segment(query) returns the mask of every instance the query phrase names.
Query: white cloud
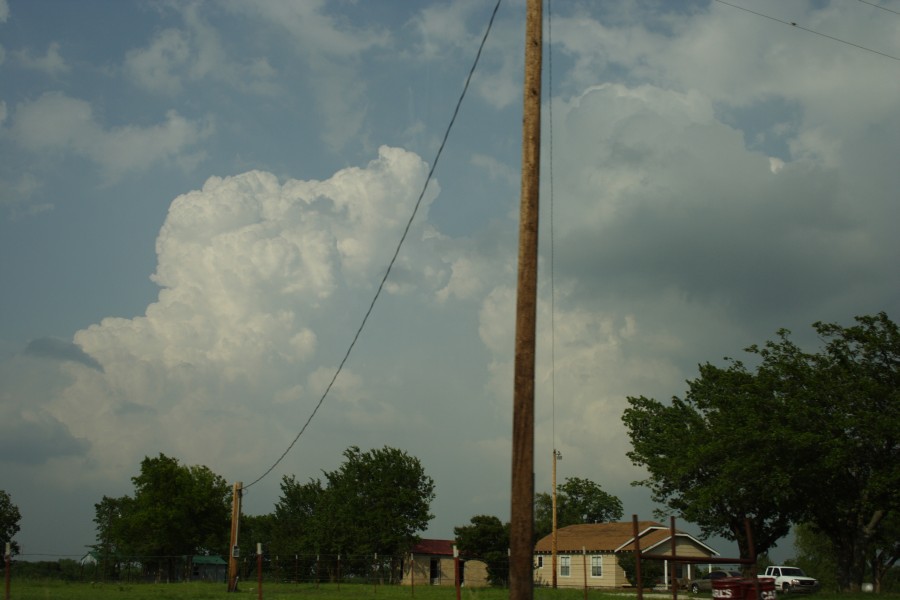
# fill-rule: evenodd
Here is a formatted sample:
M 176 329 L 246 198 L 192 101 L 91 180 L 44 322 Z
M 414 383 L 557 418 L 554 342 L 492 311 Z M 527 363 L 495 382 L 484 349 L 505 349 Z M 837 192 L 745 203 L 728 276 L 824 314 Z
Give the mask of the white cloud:
M 317 55 L 306 58 L 313 62 L 325 58 L 331 60 L 356 58 L 362 53 L 388 44 L 389 34 L 385 31 L 355 28 L 345 20 L 334 18 L 327 13 L 327 3 L 322 0 L 315 0 L 299 3 L 288 0 L 274 0 L 263 3 L 247 3 L 240 0 L 228 0 L 225 4 L 231 11 L 259 19 L 288 32 L 297 46 L 307 50 L 315 49 Z
M 368 104 L 366 78 L 362 70 L 363 54 L 386 47 L 391 41 L 387 32 L 371 28 L 357 28 L 327 14 L 327 5 L 320 0 L 300 3 L 282 0 L 260 3 L 250 3 L 233 0 L 225 4 L 229 10 L 262 22 L 265 26 L 287 34 L 299 60 L 303 61 L 311 71 L 311 91 L 316 101 L 316 109 L 323 117 L 326 125 L 322 138 L 329 150 L 336 151 L 342 148 L 362 131 Z
M 63 377 L 56 392 L 45 395 L 38 413 L 10 412 L 4 422 L 39 435 L 59 433 L 53 454 L 91 462 L 95 477 L 123 477 L 144 456 L 161 450 L 196 463 L 237 467 L 225 455 L 230 433 L 239 422 L 242 435 L 258 438 L 257 445 L 243 449 L 239 462 L 256 465 L 281 451 L 297 425 L 312 409 L 337 364 L 329 339 L 324 357 L 320 339 L 322 328 L 353 306 L 353 321 L 361 312 L 355 298 L 374 292 L 373 274 L 384 268 L 424 181 L 426 166 L 415 154 L 386 147 L 366 167 L 345 169 L 324 181 L 279 181 L 274 175 L 256 171 L 226 178 L 211 177 L 202 188 L 174 199 L 157 240 L 158 266 L 153 278 L 161 287 L 158 300 L 134 319 L 108 318 L 76 333 L 73 346 L 58 340 L 42 340 L 29 347 L 30 356 L 67 359 L 47 366 Z M 377 392 L 388 372 L 349 364 L 335 387 L 329 409 L 341 415 L 341 427 L 369 432 L 401 426 L 405 418 L 418 418 Z M 415 225 L 398 267 L 408 283 L 395 290 L 419 299 L 431 297 L 446 280 L 448 269 L 433 243 L 443 239 Z M 424 201 L 422 215 L 425 219 L 434 191 Z
M 181 92 L 186 84 L 207 81 L 218 82 L 243 91 L 259 94 L 271 94 L 279 88 L 275 78 L 276 73 L 266 58 L 252 58 L 232 55 L 219 32 L 203 19 L 199 5 L 191 4 L 182 7 L 181 14 L 185 24 L 184 29 L 169 28 L 157 33 L 147 46 L 130 50 L 126 55 L 123 67 L 126 75 L 139 87 L 157 93 L 172 95 Z
M 56 76 L 70 71 L 70 67 L 65 61 L 59 51 L 61 45 L 57 42 L 52 42 L 43 56 L 34 56 L 27 50 L 20 51 L 15 53 L 15 59 L 18 64 L 26 68 L 40 71 L 52 76 Z
M 46 202 L 34 202 L 34 196 L 43 186 L 42 182 L 31 172 L 22 172 L 10 181 L 0 179 L 0 207 L 5 208 L 13 219 L 23 215 L 31 216 L 54 209 L 53 205 Z
M 145 127 L 131 125 L 109 128 L 105 128 L 95 120 L 90 103 L 56 92 L 42 94 L 37 100 L 18 105 L 12 118 L 11 132 L 24 148 L 33 152 L 51 151 L 68 152 L 88 159 L 98 165 L 107 179 L 114 180 L 128 172 L 143 171 L 160 162 L 189 170 L 202 158 L 202 154 L 190 149 L 213 132 L 211 122 L 191 121 L 170 110 L 161 124 Z
M 125 72 L 136 84 L 148 90 L 171 94 L 181 90 L 181 72 L 190 57 L 190 50 L 187 36 L 184 32 L 174 29 L 166 29 L 158 34 L 147 48 L 130 50 L 125 59 Z

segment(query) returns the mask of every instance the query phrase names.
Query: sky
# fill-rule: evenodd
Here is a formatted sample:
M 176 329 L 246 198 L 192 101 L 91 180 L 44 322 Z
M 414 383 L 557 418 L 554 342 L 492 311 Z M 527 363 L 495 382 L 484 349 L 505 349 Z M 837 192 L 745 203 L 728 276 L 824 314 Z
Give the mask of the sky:
M 418 458 L 435 484 L 434 518 L 423 537 L 446 538 L 477 514 L 509 518 L 515 286 L 520 182 L 525 0 L 504 0 L 432 179 L 424 185 L 494 7 L 488 0 L 134 1 L 0 0 L 0 484 L 23 514 L 18 540 L 25 558 L 81 556 L 94 541 L 94 505 L 105 496 L 129 495 L 142 458 L 163 453 L 248 485 L 275 464 L 315 409 L 354 338 L 421 193 L 423 200 L 375 308 L 329 394 L 288 455 L 244 496 L 247 514 L 271 513 L 285 474 L 304 482 L 340 465 L 345 448 L 397 447 Z M 557 478 L 586 477 L 623 500 L 625 517 L 651 518 L 655 506 L 645 488 L 630 485 L 646 475 L 626 458 L 630 445 L 621 417 L 629 396 L 680 397 L 702 362 L 720 364 L 787 327 L 797 342 L 815 348 L 814 321 L 850 324 L 858 314 L 900 314 L 900 205 L 900 1 L 667 0 L 555 1 L 545 22 L 535 448 L 535 490 L 549 492 L 553 447 L 562 453 Z M 714 542 L 721 555 L 736 555 L 734 545 Z

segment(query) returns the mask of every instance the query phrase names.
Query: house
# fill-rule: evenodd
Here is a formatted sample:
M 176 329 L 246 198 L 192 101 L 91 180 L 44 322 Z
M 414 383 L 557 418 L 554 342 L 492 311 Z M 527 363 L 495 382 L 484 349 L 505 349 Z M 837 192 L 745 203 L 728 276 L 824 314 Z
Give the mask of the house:
M 614 522 L 610 523 L 578 524 L 557 529 L 557 587 L 590 588 L 619 588 L 631 585 L 618 563 L 620 553 L 633 552 L 635 547 L 633 522 Z M 653 521 L 638 522 L 638 537 L 641 553 L 671 554 L 671 537 L 669 528 Z M 552 585 L 552 533 L 539 540 L 535 547 L 535 583 L 539 585 Z M 702 557 L 718 556 L 718 552 L 687 533 L 675 530 L 676 554 L 681 556 Z M 676 578 L 691 578 L 691 564 L 679 563 L 676 567 Z M 663 583 L 668 585 L 669 567 L 666 563 L 666 578 Z
M 403 576 L 400 585 L 422 585 L 455 586 L 455 572 L 454 540 L 423 539 L 411 549 L 410 557 L 403 566 Z M 480 560 L 460 558 L 459 562 L 460 566 L 460 585 L 470 587 L 484 587 L 489 585 L 486 564 Z

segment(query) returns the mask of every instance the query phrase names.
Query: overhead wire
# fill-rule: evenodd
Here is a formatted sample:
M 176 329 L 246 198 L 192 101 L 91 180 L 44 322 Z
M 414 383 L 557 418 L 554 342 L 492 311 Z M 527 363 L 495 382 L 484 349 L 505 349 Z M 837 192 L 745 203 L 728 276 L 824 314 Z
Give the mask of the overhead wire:
M 260 481 L 275 469 L 291 450 L 305 431 L 318 411 L 321 407 L 345 365 L 363 330 L 385 285 L 422 202 L 459 112 L 492 27 L 502 0 L 497 0 L 494 7 L 460 95 L 424 183 L 415 203 L 411 214 L 375 293 L 354 336 L 337 368 L 313 410 L 304 424 L 287 448 L 263 474 L 249 484 L 242 488 L 246 490 Z
M 549 144 L 548 148 L 549 156 L 548 165 L 549 179 L 549 201 L 550 273 L 550 332 L 551 341 L 550 345 L 551 363 L 551 408 L 553 460 L 556 461 L 556 430 L 555 426 L 556 410 L 556 401 L 555 397 L 556 385 L 555 350 L 556 343 L 555 336 L 555 287 L 554 283 L 555 259 L 554 218 L 553 125 L 553 61 L 552 50 L 553 46 L 552 31 L 552 0 L 548 0 L 547 6 L 548 54 L 548 121 Z
M 764 18 L 777 22 L 841 43 L 875 54 L 894 60 L 900 61 L 900 57 L 883 52 L 818 31 L 803 26 L 793 21 L 789 21 L 763 13 L 735 4 L 722 0 L 714 0 L 715 2 Z M 885 8 L 880 6 L 871 4 L 880 8 Z
M 889 12 L 900 15 L 900 11 L 892 9 L 876 3 L 865 0 L 857 0 L 860 2 L 874 7 Z

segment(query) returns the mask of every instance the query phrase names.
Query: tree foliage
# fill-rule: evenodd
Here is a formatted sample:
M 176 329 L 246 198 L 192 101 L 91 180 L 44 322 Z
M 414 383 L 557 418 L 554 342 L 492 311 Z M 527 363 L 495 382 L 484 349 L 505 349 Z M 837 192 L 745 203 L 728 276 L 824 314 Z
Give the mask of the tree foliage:
M 757 551 L 765 552 L 796 523 L 806 523 L 829 540 L 834 553 L 838 585 L 844 590 L 859 590 L 869 557 L 890 517 L 900 506 L 900 400 L 900 332 L 885 313 L 857 318 L 851 327 L 819 322 L 812 325 L 825 347 L 809 354 L 790 340 L 790 331 L 780 330 L 777 340 L 747 349 L 760 363 L 754 372 L 732 359 L 726 369 L 704 364 L 683 399 L 675 397 L 667 405 L 645 397 L 631 398 L 623 417 L 632 442 L 631 461 L 646 468 L 650 476 L 641 483 L 651 488 L 654 499 L 701 527 L 705 535 L 718 534 L 738 542 L 743 557 L 749 553 L 740 523 L 749 518 Z
M 832 591 L 838 591 L 836 572 L 835 552 L 829 539 L 808 524 L 799 524 L 793 527 L 795 558 L 791 563 L 802 569 L 807 574 L 816 578 L 820 583 L 823 590 Z
M 557 528 L 575 524 L 617 521 L 623 517 L 623 505 L 619 498 L 604 491 L 599 484 L 587 479 L 576 477 L 566 478 L 564 483 L 557 485 Z M 552 532 L 552 495 L 548 493 L 537 493 L 535 497 L 535 536 L 538 540 Z
M 299 484 L 293 476 L 284 477 L 281 484 L 282 494 L 274 509 L 278 543 L 284 551 L 320 552 L 328 554 L 398 556 L 407 552 L 418 539 L 417 532 L 424 530 L 433 516 L 430 512 L 430 505 L 435 496 L 433 480 L 427 475 L 419 460 L 398 449 L 386 447 L 363 452 L 354 445 L 343 452 L 345 462 L 335 471 L 323 472 L 324 480 L 312 479 L 305 484 Z
M 11 497 L 8 492 L 0 489 L 0 552 L 5 552 L 5 544 L 10 542 L 12 554 L 18 554 L 19 550 L 18 544 L 12 539 L 20 529 L 19 523 L 21 516 L 19 509 L 12 501 Z
M 104 557 L 142 556 L 145 564 L 171 564 L 171 558 L 206 553 L 225 554 L 228 544 L 231 491 L 224 479 L 204 466 L 182 466 L 177 459 L 160 454 L 157 458 L 145 457 L 140 466 L 140 474 L 132 478 L 135 495 L 116 498 L 104 497 L 95 507 L 94 521 L 97 526 L 97 551 Z
M 649 477 L 640 482 L 651 490 L 653 499 L 687 520 L 699 525 L 704 536 L 718 535 L 737 542 L 742 558 L 749 558 L 750 552 L 744 519 L 749 519 L 756 551 L 763 554 L 788 532 L 793 514 L 786 504 L 790 494 L 791 478 L 787 466 L 777 454 L 778 442 L 771 437 L 780 422 L 777 416 L 783 412 L 764 381 L 747 371 L 742 363 L 733 360 L 726 369 L 707 364 L 701 366 L 699 378 L 688 382 L 689 389 L 684 398 L 675 397 L 667 404 L 643 397 L 631 398 L 623 417 L 634 449 L 627 454 L 633 462 L 648 469 Z
M 665 576 L 663 563 L 658 560 L 641 559 L 641 585 L 645 588 L 652 588 Z M 638 586 L 636 565 L 637 561 L 634 552 L 622 552 L 617 555 L 617 561 L 619 565 L 623 570 L 628 581 L 634 586 Z
M 487 567 L 487 573 L 490 583 L 497 586 L 504 585 L 506 581 L 509 567 L 508 553 L 509 543 L 509 524 L 503 524 L 498 517 L 487 515 L 476 515 L 470 519 L 470 525 L 455 527 L 454 532 L 456 543 L 461 555 L 468 559 L 476 558 L 484 561 Z

